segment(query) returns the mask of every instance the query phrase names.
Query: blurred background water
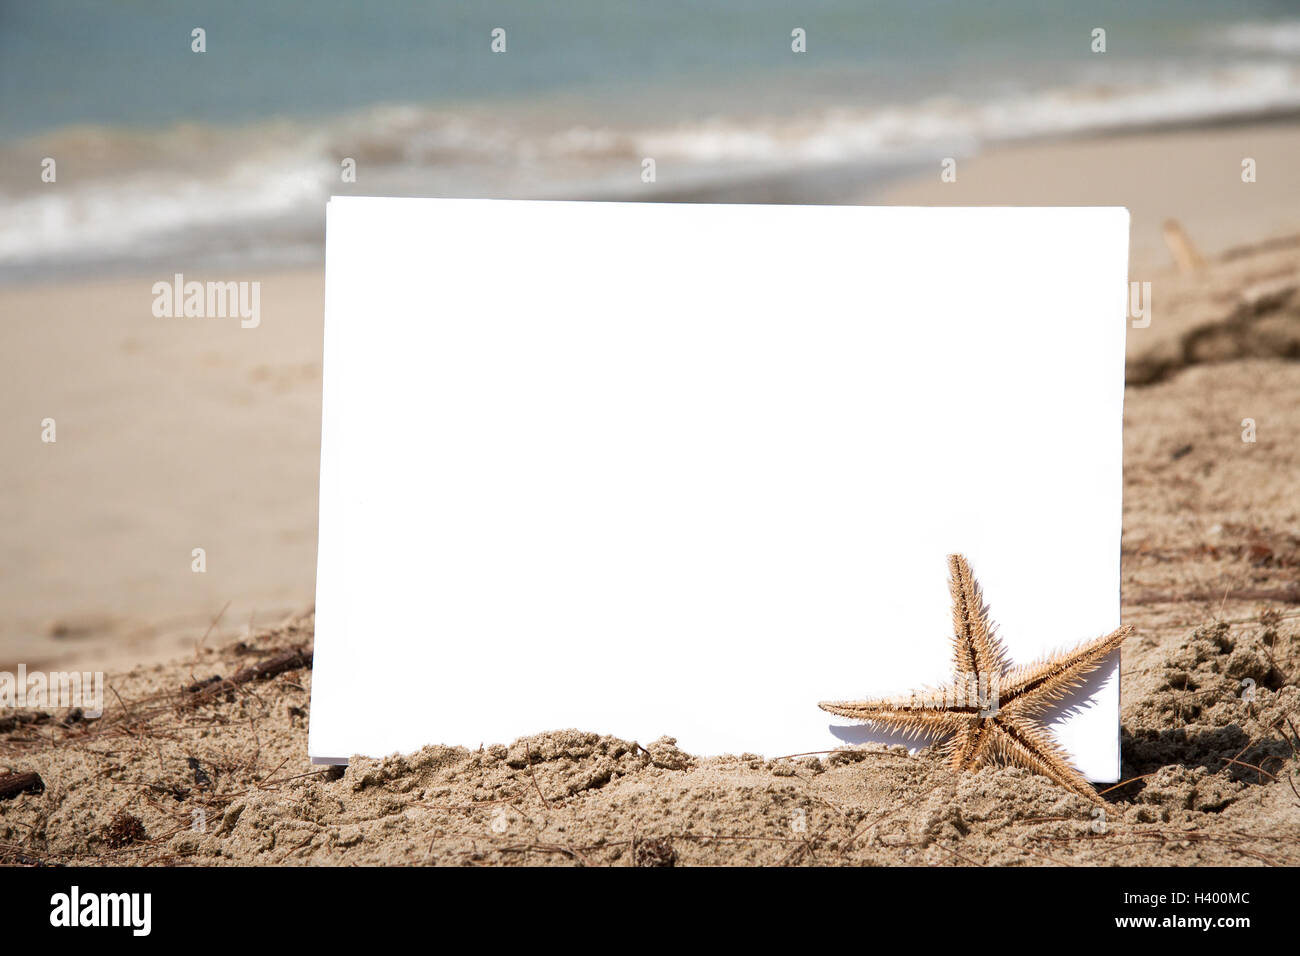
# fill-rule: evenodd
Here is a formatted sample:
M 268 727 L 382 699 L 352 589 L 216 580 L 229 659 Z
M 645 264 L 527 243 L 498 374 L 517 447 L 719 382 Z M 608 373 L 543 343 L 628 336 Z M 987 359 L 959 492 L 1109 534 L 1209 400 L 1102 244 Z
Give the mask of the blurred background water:
M 318 263 L 323 255 L 323 206 L 331 193 L 443 196 L 806 202 L 851 201 L 870 183 L 1007 141 L 1277 114 L 1300 109 L 1300 3 L 1271 0 L 1071 3 L 1054 0 L 825 0 L 799 4 L 769 0 L 573 0 L 561 4 L 526 0 L 380 0 L 375 3 L 153 0 L 2 0 L 0 9 L 0 280 L 144 269 L 164 259 L 170 268 Z M 58 162 L 59 189 L 41 183 L 40 163 L 48 155 Z M 349 156 L 357 163 L 357 182 L 341 182 L 340 163 Z M 806 30 L 808 53 L 791 52 L 791 30 Z M 642 159 L 656 160 L 655 186 L 641 182 Z M 491 30 L 506 30 L 506 53 L 491 52 Z M 206 30 L 206 53 L 191 52 L 193 28 Z M 1092 30 L 1106 29 L 1106 54 L 1092 52 Z

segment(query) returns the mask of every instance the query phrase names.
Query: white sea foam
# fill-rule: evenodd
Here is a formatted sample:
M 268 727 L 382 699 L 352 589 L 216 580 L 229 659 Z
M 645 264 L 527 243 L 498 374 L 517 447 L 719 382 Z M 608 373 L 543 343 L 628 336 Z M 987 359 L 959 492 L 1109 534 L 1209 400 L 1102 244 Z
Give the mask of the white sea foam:
M 831 164 L 895 164 L 972 153 L 986 144 L 1019 139 L 1300 109 L 1300 63 L 1281 59 L 1121 78 L 1103 71 L 1068 86 L 1021 92 L 977 102 L 954 96 L 894 104 L 829 107 L 797 114 L 717 117 L 643 128 L 562 121 L 552 127 L 530 114 L 499 111 L 473 113 L 400 105 L 344 116 L 323 124 L 268 124 L 229 131 L 187 127 L 153 133 L 98 128 L 61 136 L 62 155 L 93 147 L 99 167 L 113 172 L 100 178 L 61 176 L 58 184 L 14 185 L 0 199 L 0 274 L 11 276 L 44 266 L 192 256 L 299 258 L 322 245 L 324 200 L 332 193 L 465 196 L 646 198 L 639 176 L 642 157 L 655 157 L 660 185 L 730 183 L 741 170 L 815 172 Z M 358 159 L 358 185 L 341 184 L 339 161 L 346 156 Z M 35 141 L 9 148 L 29 161 L 47 146 Z M 1286 25 L 1272 25 L 1266 35 L 1274 45 L 1289 42 Z M 1253 33 L 1227 33 L 1227 43 Z
M 1242 23 L 1228 28 L 1218 35 L 1224 43 L 1235 48 L 1281 54 L 1300 55 L 1300 21 L 1294 20 L 1283 21 Z

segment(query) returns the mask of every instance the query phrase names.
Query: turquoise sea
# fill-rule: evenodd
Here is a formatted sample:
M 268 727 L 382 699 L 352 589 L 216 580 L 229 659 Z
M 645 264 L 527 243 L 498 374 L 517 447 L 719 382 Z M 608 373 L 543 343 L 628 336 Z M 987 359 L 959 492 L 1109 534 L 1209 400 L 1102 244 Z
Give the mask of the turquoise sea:
M 162 259 L 179 268 L 231 263 L 320 262 L 324 202 L 330 194 L 852 202 L 879 179 L 1011 140 L 1295 112 L 1300 106 L 1300 2 L 905 0 L 778 2 L 771 0 L 424 0 L 277 2 L 273 0 L 0 0 L 0 279 L 139 268 Z M 644 159 L 656 160 L 654 189 L 641 182 Z M 46 158 L 56 160 L 56 182 L 40 179 Z M 356 183 L 341 179 L 345 159 L 356 161 Z M 205 52 L 192 50 L 195 29 L 203 30 Z M 504 30 L 504 52 L 492 51 L 495 30 Z M 1097 29 L 1105 30 L 1105 53 L 1094 50 Z M 793 51 L 800 30 L 807 51 Z

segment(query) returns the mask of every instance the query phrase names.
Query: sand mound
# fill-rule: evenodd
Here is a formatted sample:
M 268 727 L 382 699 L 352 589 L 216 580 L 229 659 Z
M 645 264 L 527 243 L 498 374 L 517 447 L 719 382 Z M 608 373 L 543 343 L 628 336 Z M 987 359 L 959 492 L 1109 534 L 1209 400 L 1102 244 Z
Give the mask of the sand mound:
M 1124 751 L 1126 783 L 1110 792 L 1105 815 L 1046 779 L 1012 767 L 956 775 L 933 753 L 877 746 L 775 759 L 749 754 L 701 759 L 682 752 L 670 736 L 644 743 L 578 730 L 561 730 L 476 749 L 432 745 L 412 754 L 356 760 L 345 770 L 312 768 L 305 759 L 309 657 L 296 668 L 235 683 L 251 658 L 281 663 L 311 638 L 310 617 L 200 657 L 203 664 L 145 667 L 112 681 L 121 699 L 102 719 L 65 722 L 56 715 L 16 723 L 2 739 L 13 771 L 39 773 L 46 788 L 0 802 L 0 858 L 12 863 L 189 864 L 745 864 L 1298 863 L 1300 708 L 1300 623 L 1268 612 L 1255 622 L 1198 626 L 1163 644 L 1149 640 L 1125 658 Z M 1246 679 L 1255 681 L 1249 702 L 1240 697 Z

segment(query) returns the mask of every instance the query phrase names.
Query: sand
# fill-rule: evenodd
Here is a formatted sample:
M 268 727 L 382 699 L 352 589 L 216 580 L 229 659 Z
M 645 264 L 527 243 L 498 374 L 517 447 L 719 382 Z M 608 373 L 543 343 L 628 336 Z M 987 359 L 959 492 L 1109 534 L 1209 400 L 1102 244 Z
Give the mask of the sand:
M 203 682 L 311 643 L 310 614 L 236 642 L 113 675 L 108 712 L 99 721 L 60 722 L 60 715 L 0 728 L 0 759 L 11 771 L 39 773 L 47 789 L 0 802 L 0 859 L 17 863 L 377 864 L 384 863 L 638 865 L 695 864 L 1300 864 L 1300 611 L 1297 477 L 1300 473 L 1300 364 L 1253 357 L 1184 368 L 1156 384 L 1129 388 L 1125 424 L 1124 619 L 1139 628 L 1122 657 L 1123 784 L 1109 792 L 1105 816 L 1044 778 L 1013 768 L 954 775 L 932 753 L 875 747 L 806 756 L 744 754 L 703 760 L 681 752 L 671 737 L 635 742 L 576 729 L 469 749 L 438 746 L 382 760 L 358 759 L 342 774 L 310 766 L 305 757 L 311 671 L 305 667 L 239 685 Z M 1249 412 L 1260 422 L 1256 443 L 1242 443 L 1238 419 Z
M 739 755 L 701 759 L 682 752 L 670 736 L 638 742 L 580 730 L 562 730 L 473 749 L 439 746 L 381 760 L 357 759 L 344 771 L 311 767 L 305 756 L 311 669 L 300 665 L 264 679 L 247 679 L 249 664 L 310 647 L 310 614 L 220 648 L 202 647 L 186 661 L 142 666 L 112 677 L 111 703 L 100 721 L 39 719 L 0 728 L 0 744 L 9 770 L 40 773 L 46 789 L 0 802 L 0 859 L 11 863 L 188 864 L 562 864 L 566 865 L 811 864 L 1013 865 L 1300 864 L 1300 631 L 1296 475 L 1300 473 L 1300 420 L 1282 418 L 1254 446 L 1241 444 L 1233 420 L 1241 403 L 1257 402 L 1261 381 L 1278 407 L 1300 400 L 1300 366 L 1275 359 L 1247 359 L 1186 369 L 1167 382 L 1131 390 L 1126 418 L 1124 618 L 1139 627 L 1122 663 L 1123 776 L 1103 812 L 1041 777 L 1014 768 L 955 775 L 931 752 L 874 746 L 816 755 Z
M 958 163 L 956 182 L 941 183 L 938 162 L 933 176 L 898 183 L 863 198 L 876 202 L 905 205 L 1122 205 L 1131 211 L 1131 279 L 1158 279 L 1173 265 L 1163 238 L 1163 223 L 1170 218 L 1178 220 L 1204 254 L 1218 255 L 1235 246 L 1249 245 L 1271 237 L 1294 234 L 1300 226 L 1300 170 L 1294 160 L 1300 153 L 1300 128 L 1292 116 L 1267 124 L 1241 124 L 1080 138 L 1064 142 L 1036 142 L 1004 148 Z M 1256 160 L 1256 182 L 1242 182 L 1242 160 Z
M 188 652 L 219 615 L 220 632 L 229 636 L 311 606 L 314 591 L 321 382 L 322 276 L 319 270 L 238 278 L 261 281 L 261 324 L 244 330 L 238 318 L 154 318 L 152 284 L 170 275 L 0 288 L 0 355 L 6 356 L 0 382 L 0 526 L 0 667 L 114 667 Z M 41 442 L 42 420 L 55 419 L 56 443 Z M 192 571 L 194 548 L 206 552 L 206 572 Z M 230 278 L 186 274 L 187 279 Z
M 2 354 L 25 356 L 0 383 L 5 417 L 0 656 L 35 666 L 108 667 L 108 709 L 98 721 L 28 712 L 0 722 L 0 770 L 39 773 L 45 788 L 0 800 L 0 861 L 15 863 L 186 864 L 1130 864 L 1300 864 L 1300 363 L 1294 363 L 1300 314 L 1300 219 L 1294 184 L 1257 207 L 1199 205 L 1197 177 L 1236 156 L 1300 146 L 1296 132 L 1272 126 L 1129 137 L 1088 154 L 1089 184 L 1111 178 L 1111 193 L 1043 187 L 1051 201 L 1125 201 L 1116 181 L 1142 190 L 1135 231 L 1134 266 L 1153 282 L 1153 323 L 1129 332 L 1122 615 L 1139 630 L 1122 657 L 1123 783 L 1108 792 L 1105 816 L 1045 779 L 1013 768 L 954 775 L 931 752 L 869 747 L 849 752 L 698 758 L 678 750 L 666 725 L 660 740 L 620 741 L 594 728 L 355 762 L 343 773 L 310 766 L 305 755 L 311 667 L 249 677 L 248 666 L 311 645 L 319 375 L 319 273 L 265 276 L 260 329 L 217 320 L 170 320 L 163 335 L 148 310 L 150 279 L 0 289 L 3 312 L 42 318 L 0 325 Z M 1081 143 L 1017 149 L 962 165 L 959 184 L 984 181 L 989 192 L 954 193 L 944 201 L 1000 201 L 1055 164 L 1077 162 Z M 1179 216 L 1209 262 L 1199 273 L 1180 275 L 1160 244 L 1158 219 Z M 39 442 L 40 420 L 58 417 L 58 444 Z M 193 546 L 207 547 L 208 572 L 189 570 Z M 920 202 L 929 185 L 898 186 L 894 196 Z M 1242 441 L 1245 418 L 1255 420 L 1255 442 Z M 1164 176 L 1141 170 L 1179 158 Z

